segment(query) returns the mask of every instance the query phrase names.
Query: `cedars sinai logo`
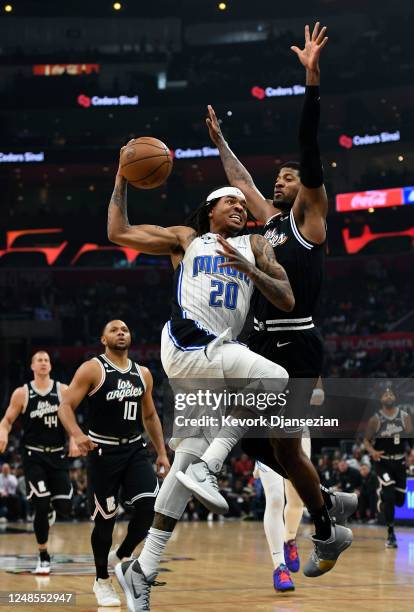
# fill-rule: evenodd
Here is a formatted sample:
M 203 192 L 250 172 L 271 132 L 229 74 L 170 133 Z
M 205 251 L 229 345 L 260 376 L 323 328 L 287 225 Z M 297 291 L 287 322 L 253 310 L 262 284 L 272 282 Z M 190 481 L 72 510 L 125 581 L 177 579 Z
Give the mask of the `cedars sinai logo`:
M 77 99 L 78 104 L 83 107 L 85 108 L 89 108 L 91 105 L 91 99 L 90 97 L 83 94 L 80 94 Z

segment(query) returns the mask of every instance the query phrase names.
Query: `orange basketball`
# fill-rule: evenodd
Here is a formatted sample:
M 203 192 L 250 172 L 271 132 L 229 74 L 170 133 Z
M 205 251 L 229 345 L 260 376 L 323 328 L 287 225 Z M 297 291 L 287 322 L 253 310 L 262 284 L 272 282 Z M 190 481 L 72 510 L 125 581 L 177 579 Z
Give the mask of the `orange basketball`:
M 121 153 L 120 160 L 121 173 L 133 187 L 144 189 L 150 189 L 158 187 L 165 182 L 171 172 L 173 163 L 168 147 L 161 141 L 155 138 L 149 137 L 140 137 L 128 144 Z

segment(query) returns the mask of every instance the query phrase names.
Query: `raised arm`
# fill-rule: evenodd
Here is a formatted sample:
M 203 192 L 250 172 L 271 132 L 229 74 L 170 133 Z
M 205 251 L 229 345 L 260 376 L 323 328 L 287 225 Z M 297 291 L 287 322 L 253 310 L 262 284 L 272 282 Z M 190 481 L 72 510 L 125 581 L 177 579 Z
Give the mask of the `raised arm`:
M 147 368 L 142 367 L 141 370 L 143 374 L 146 385 L 146 390 L 141 402 L 142 410 L 142 419 L 144 427 L 149 436 L 157 454 L 156 466 L 158 475 L 165 477 L 170 469 L 170 464 L 168 459 L 164 441 L 162 426 L 155 407 L 152 396 L 153 384 L 153 378 L 150 372 Z
M 328 210 L 328 201 L 324 185 L 323 171 L 318 142 L 318 133 L 320 117 L 320 97 L 319 93 L 320 75 L 319 58 L 322 50 L 329 40 L 326 36 L 326 27 L 321 28 L 317 21 L 311 36 L 308 24 L 305 28 L 305 45 L 302 50 L 295 46 L 291 47 L 306 70 L 306 89 L 299 130 L 300 164 L 300 170 L 301 186 L 293 207 L 293 211 L 296 222 L 304 236 L 315 243 L 322 243 L 326 237 L 325 222 Z
M 5 452 L 8 442 L 8 436 L 14 423 L 23 409 L 26 401 L 26 392 L 25 387 L 18 387 L 13 393 L 10 399 L 9 405 L 0 424 L 0 453 Z
M 250 237 L 253 254 L 255 255 L 256 265 L 252 264 L 236 249 L 220 236 L 216 237 L 222 248 L 223 249 L 216 251 L 221 255 L 226 257 L 226 261 L 219 265 L 220 268 L 229 265 L 246 274 L 263 294 L 273 305 L 282 310 L 289 312 L 293 310 L 295 301 L 289 280 L 284 269 L 276 260 L 273 249 L 269 242 L 261 235 L 254 234 Z
M 190 228 L 182 226 L 175 226 L 166 228 L 147 224 L 131 226 L 129 222 L 127 211 L 127 182 L 118 169 L 113 192 L 109 203 L 107 227 L 108 239 L 116 244 L 135 249 L 146 254 L 163 255 L 170 255 L 184 252 L 189 242 L 193 239 L 195 232 Z
M 273 203 L 265 198 L 257 188 L 250 174 L 230 148 L 223 135 L 213 107 L 208 104 L 208 115 L 206 121 L 209 131 L 210 138 L 219 150 L 222 163 L 229 182 L 233 186 L 238 187 L 245 195 L 248 209 L 257 220 L 265 223 L 275 212 Z
M 69 436 L 71 436 L 79 449 L 81 455 L 85 455 L 97 446 L 87 435 L 85 435 L 77 423 L 75 415 L 75 411 L 88 392 L 99 384 L 101 373 L 99 364 L 94 360 L 90 360 L 79 367 L 74 376 L 69 386 L 63 391 L 61 403 L 58 412 L 58 416 Z

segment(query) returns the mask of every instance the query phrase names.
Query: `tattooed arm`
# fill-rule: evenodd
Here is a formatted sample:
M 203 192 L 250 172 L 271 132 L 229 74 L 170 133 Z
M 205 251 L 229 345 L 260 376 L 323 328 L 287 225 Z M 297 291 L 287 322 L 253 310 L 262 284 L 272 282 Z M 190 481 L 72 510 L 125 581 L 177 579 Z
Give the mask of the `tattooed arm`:
M 195 236 L 194 230 L 188 227 L 178 226 L 165 228 L 158 226 L 145 224 L 141 225 L 130 225 L 127 212 L 127 182 L 118 170 L 116 177 L 114 190 L 109 204 L 107 229 L 109 240 L 119 245 L 132 248 L 147 254 L 162 255 L 173 255 L 184 251 Z
M 276 260 L 273 249 L 264 237 L 259 235 L 252 235 L 250 238 L 253 253 L 256 261 L 256 266 L 248 260 L 234 247 L 226 240 L 220 236 L 216 236 L 221 248 L 216 251 L 227 259 L 222 263 L 218 264 L 218 268 L 223 268 L 229 265 L 238 270 L 246 274 L 269 301 L 278 308 L 284 311 L 290 311 L 294 309 L 295 301 L 290 284 L 284 269 Z
M 233 186 L 237 187 L 245 194 L 248 209 L 258 221 L 265 222 L 276 212 L 272 201 L 265 199 L 255 185 L 251 175 L 236 156 L 231 150 L 222 133 L 220 126 L 213 108 L 209 104 L 208 109 L 208 115 L 206 121 L 209 131 L 210 138 L 218 148 L 223 166 L 229 182 Z
M 275 256 L 273 247 L 270 244 L 263 236 L 255 234 L 251 236 L 251 245 L 256 261 L 256 266 L 253 272 L 250 276 L 255 285 L 261 292 L 273 305 L 282 310 L 289 312 L 294 309 L 295 301 L 291 286 L 285 270 L 277 261 Z

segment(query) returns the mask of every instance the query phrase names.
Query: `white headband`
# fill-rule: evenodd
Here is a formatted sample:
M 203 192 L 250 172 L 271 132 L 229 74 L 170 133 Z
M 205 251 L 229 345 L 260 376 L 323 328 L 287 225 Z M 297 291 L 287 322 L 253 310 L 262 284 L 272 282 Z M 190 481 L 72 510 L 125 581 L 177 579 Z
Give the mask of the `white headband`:
M 227 186 L 218 189 L 210 193 L 206 199 L 206 203 L 209 204 L 212 200 L 220 198 L 226 196 L 232 196 L 236 197 L 241 198 L 245 201 L 245 197 L 241 190 L 235 187 Z

